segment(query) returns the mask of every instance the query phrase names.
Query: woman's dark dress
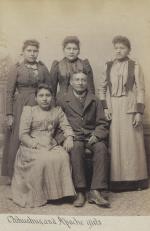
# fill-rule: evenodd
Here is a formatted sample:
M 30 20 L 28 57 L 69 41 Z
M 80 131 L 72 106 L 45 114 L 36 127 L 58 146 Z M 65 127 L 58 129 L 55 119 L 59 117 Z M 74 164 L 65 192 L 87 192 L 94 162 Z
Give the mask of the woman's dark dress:
M 68 58 L 64 58 L 60 61 L 54 61 L 51 68 L 50 73 L 50 78 L 53 91 L 56 97 L 58 84 L 59 84 L 59 95 L 62 95 L 66 93 L 70 84 L 70 78 L 72 73 L 75 73 L 80 71 L 85 73 L 86 75 L 87 73 L 88 81 L 88 89 L 93 93 L 95 93 L 95 90 L 93 76 L 93 72 L 89 62 L 87 59 L 83 60 L 78 58 L 72 62 L 67 59 Z
M 5 144 L 4 147 L 2 165 L 2 176 L 8 176 L 12 179 L 15 158 L 19 145 L 19 127 L 21 114 L 24 106 L 28 105 L 32 106 L 36 104 L 35 99 L 35 90 L 37 86 L 38 83 L 45 83 L 50 84 L 50 79 L 49 72 L 45 65 L 41 62 L 37 62 L 33 65 L 30 64 L 24 61 L 25 62 L 19 63 L 18 63 L 11 68 L 8 75 L 7 96 L 6 110 L 6 114 L 9 115 L 13 115 L 14 117 L 14 122 L 12 128 L 12 130 L 7 129 L 6 134 Z

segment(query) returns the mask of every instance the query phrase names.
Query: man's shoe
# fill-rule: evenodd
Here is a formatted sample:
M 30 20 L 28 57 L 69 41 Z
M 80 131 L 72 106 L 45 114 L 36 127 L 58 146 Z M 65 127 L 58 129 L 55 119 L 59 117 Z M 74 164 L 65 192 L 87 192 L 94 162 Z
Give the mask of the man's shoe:
M 80 192 L 78 192 L 77 195 L 77 197 L 75 201 L 74 202 L 74 206 L 77 207 L 83 207 L 83 206 L 85 203 L 85 197 L 84 193 Z
M 104 198 L 98 190 L 90 190 L 90 192 L 88 194 L 88 202 L 90 203 L 94 203 L 98 205 L 99 206 L 106 208 L 110 208 L 110 203 L 105 199 Z

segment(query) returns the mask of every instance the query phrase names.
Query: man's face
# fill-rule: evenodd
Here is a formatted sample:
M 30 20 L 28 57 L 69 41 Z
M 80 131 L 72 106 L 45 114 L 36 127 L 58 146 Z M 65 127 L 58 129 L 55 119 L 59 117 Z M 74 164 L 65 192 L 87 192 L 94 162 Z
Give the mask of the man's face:
M 81 93 L 85 91 L 86 91 L 87 87 L 87 76 L 83 73 L 75 73 L 74 75 L 73 73 L 72 79 L 71 77 L 70 83 L 73 89 L 77 92 L 81 92 Z

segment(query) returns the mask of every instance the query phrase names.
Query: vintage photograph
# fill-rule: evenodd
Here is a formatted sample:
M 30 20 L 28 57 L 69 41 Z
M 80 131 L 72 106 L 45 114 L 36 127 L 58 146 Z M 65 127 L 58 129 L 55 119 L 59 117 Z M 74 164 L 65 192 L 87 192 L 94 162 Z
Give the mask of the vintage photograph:
M 82 216 L 150 216 L 150 187 L 149 183 L 150 169 L 150 66 L 149 62 L 150 42 L 150 0 L 115 0 L 14 0 L 0 0 L 0 214 L 24 214 Z

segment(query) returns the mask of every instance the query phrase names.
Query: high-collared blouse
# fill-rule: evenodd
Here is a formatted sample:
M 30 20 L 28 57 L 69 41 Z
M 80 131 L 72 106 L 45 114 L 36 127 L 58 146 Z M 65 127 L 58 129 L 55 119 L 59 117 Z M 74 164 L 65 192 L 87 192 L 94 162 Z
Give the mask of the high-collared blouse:
M 128 61 L 123 62 L 119 62 L 116 60 L 112 66 L 110 74 L 110 81 L 112 86 L 111 89 L 111 96 L 116 96 L 121 97 L 119 96 L 127 95 L 127 94 L 125 86 L 126 81 L 127 83 L 128 71 Z
M 39 83 L 45 83 L 50 84 L 50 77 L 49 72 L 46 66 L 40 61 L 38 62 L 37 62 L 32 65 L 26 62 L 18 63 L 10 68 L 8 75 L 7 91 L 6 108 L 6 114 L 13 114 L 13 105 L 16 92 L 19 95 L 23 94 L 29 96 L 27 95 L 31 93 L 29 92 L 35 91 L 36 88 Z
M 21 118 L 20 128 L 19 135 L 22 144 L 30 148 L 32 147 L 35 142 L 39 143 L 41 146 L 50 148 L 51 146 L 56 145 L 56 140 L 55 142 L 54 136 L 55 130 L 59 128 L 60 127 L 63 132 L 65 139 L 69 136 L 74 136 L 74 134 L 70 125 L 67 120 L 66 116 L 60 107 L 55 107 L 51 109 L 48 111 L 42 111 L 38 105 L 36 105 L 32 107 L 30 106 L 25 106 L 22 113 Z
M 128 112 L 138 112 L 143 113 L 144 111 L 144 101 L 145 91 L 144 78 L 142 70 L 140 66 L 137 62 L 132 60 L 128 58 L 124 59 L 126 60 L 119 62 L 121 61 L 114 60 L 106 63 L 103 74 L 102 75 L 100 79 L 99 94 L 99 96 L 103 104 L 104 109 L 112 105 L 109 101 L 109 97 L 116 97 L 127 96 L 128 98 Z

